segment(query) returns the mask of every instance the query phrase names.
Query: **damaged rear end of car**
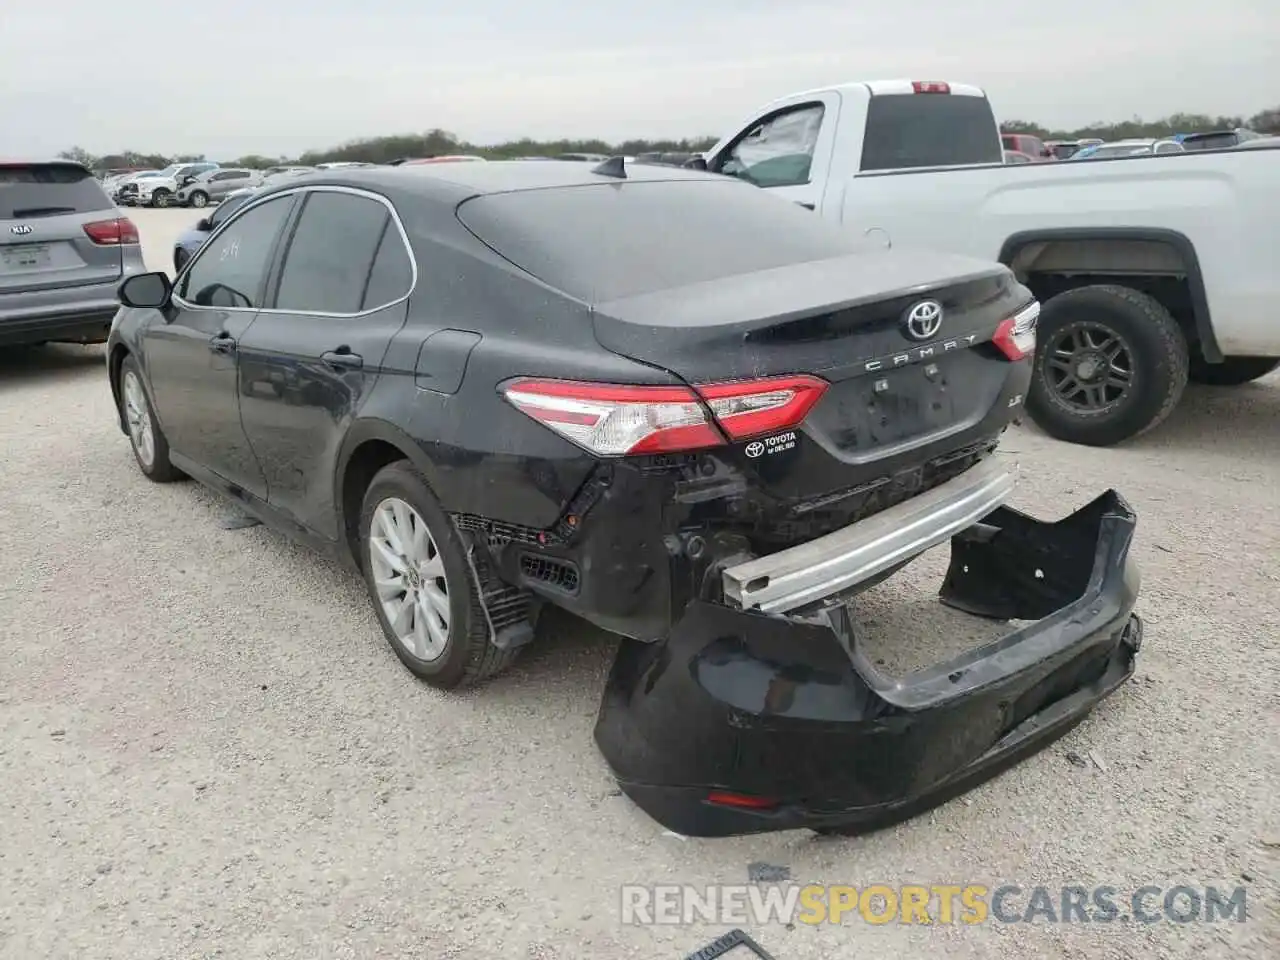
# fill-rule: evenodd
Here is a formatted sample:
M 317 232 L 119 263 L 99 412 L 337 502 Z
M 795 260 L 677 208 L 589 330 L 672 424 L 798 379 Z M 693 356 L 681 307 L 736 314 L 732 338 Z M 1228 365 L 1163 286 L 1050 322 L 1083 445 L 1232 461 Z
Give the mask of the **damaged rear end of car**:
M 716 836 L 800 827 L 855 831 L 910 815 L 989 776 L 1064 732 L 1130 675 L 1142 625 L 1132 614 L 1139 579 L 1127 555 L 1136 518 L 1113 490 L 1058 522 L 1040 522 L 1008 507 L 1016 471 L 994 454 L 1028 387 L 1039 305 L 1004 266 L 932 253 L 874 250 L 842 230 L 740 183 L 690 177 L 493 195 L 462 203 L 458 219 L 497 254 L 588 308 L 594 348 L 647 372 L 642 382 L 516 374 L 497 385 L 508 405 L 591 457 L 592 465 L 555 526 L 519 540 L 489 538 L 486 558 L 501 579 L 624 637 L 597 717 L 596 741 L 625 793 L 664 826 L 687 835 Z M 941 602 L 982 618 L 1023 621 L 994 643 L 897 679 L 882 672 L 862 650 L 853 610 L 861 594 L 932 548 L 950 543 L 953 558 L 940 592 Z

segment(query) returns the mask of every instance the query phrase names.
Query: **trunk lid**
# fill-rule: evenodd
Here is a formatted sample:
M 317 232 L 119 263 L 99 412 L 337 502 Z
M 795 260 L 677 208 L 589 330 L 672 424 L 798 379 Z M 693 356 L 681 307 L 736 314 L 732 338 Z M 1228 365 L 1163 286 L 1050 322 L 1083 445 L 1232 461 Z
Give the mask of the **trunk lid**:
M 767 448 L 740 444 L 746 466 L 777 493 L 809 497 L 879 478 L 884 460 L 929 444 L 960 446 L 975 438 L 978 427 L 988 421 L 1020 365 L 1012 364 L 991 342 L 998 325 L 1033 299 L 1004 266 L 917 250 L 910 253 L 873 252 L 797 264 L 596 304 L 595 329 L 599 342 L 613 352 L 669 370 L 691 384 L 792 374 L 815 374 L 831 384 L 797 432 L 804 438 L 759 438 Z M 911 333 L 906 322 L 914 307 L 932 301 L 942 307 L 935 330 L 919 322 Z
M 85 224 L 112 219 L 119 214 L 99 184 L 84 168 L 72 163 L 31 163 L 23 164 L 0 164 L 0 295 L 108 283 L 122 276 L 122 247 L 95 243 L 85 231 Z

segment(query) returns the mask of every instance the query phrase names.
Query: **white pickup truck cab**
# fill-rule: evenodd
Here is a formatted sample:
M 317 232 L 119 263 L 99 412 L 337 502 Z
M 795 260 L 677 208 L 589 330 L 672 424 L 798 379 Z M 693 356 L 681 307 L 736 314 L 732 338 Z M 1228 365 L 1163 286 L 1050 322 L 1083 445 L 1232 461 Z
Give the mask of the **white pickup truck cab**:
M 897 247 L 919 246 L 1003 261 L 1043 302 L 1028 412 L 1047 432 L 1063 440 L 1099 446 L 1115 444 L 1158 425 L 1178 403 L 1188 380 L 1224 385 L 1243 385 L 1280 367 L 1280 219 L 1280 149 L 1231 149 L 1082 161 L 1005 165 L 997 120 L 986 95 L 977 87 L 938 81 L 895 80 L 852 83 L 798 93 L 763 106 L 704 156 L 707 169 L 744 179 L 864 234 L 869 242 Z

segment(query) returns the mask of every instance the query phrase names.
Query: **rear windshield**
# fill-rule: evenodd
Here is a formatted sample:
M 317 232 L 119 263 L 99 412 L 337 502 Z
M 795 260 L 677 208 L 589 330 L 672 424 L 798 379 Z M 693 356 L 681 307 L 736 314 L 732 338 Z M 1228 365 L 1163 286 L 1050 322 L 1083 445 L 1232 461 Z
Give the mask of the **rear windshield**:
M 113 206 L 97 180 L 87 170 L 71 165 L 47 164 L 0 164 L 0 219 L 24 219 L 108 210 Z
M 861 170 L 870 171 L 1003 162 L 1001 138 L 997 135 L 997 125 L 988 100 L 984 97 L 952 94 L 873 95 L 869 103 Z
M 815 260 L 827 259 L 867 248 L 858 233 L 824 221 L 814 213 L 751 185 L 728 179 L 618 183 L 502 193 L 477 197 L 462 204 L 457 215 L 468 229 L 500 255 L 555 288 L 586 302 L 599 302 Z

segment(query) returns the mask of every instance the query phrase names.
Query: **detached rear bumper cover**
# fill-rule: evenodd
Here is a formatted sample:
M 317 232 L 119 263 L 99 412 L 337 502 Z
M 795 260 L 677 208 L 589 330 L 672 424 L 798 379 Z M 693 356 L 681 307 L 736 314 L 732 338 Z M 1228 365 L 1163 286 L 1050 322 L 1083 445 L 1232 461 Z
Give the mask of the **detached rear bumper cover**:
M 627 795 L 663 826 L 690 836 L 724 836 L 804 827 L 855 832 L 898 822 L 962 793 L 1062 736 L 1131 676 L 1143 626 L 1132 610 L 1139 590 L 1139 573 L 1127 557 L 1137 518 L 1119 493 L 1109 491 L 1060 522 L 1043 523 L 1002 505 L 952 540 L 952 562 L 940 594 L 943 603 L 987 617 L 1035 621 L 992 644 L 899 680 L 883 676 L 858 650 L 847 608 L 839 605 L 805 617 L 771 615 L 702 601 L 690 603 L 667 641 L 655 644 L 624 643 L 614 664 L 596 724 L 596 741 Z M 714 791 L 756 799 L 751 807 L 732 797 L 710 802 Z

